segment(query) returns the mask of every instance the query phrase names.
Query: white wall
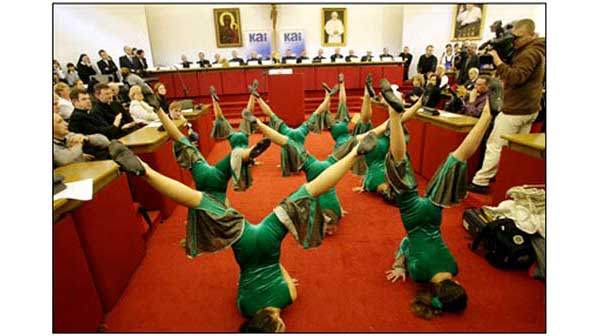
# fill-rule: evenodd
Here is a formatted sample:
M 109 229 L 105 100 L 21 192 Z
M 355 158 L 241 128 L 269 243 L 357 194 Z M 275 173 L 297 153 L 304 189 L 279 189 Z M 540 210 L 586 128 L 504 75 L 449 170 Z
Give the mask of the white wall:
M 404 46 L 409 46 L 410 50 L 413 55 L 413 61 L 409 70 L 411 76 L 416 73 L 416 68 L 420 55 L 424 54 L 426 46 L 430 44 L 434 45 L 434 53 L 438 59 L 443 52 L 444 45 L 450 42 L 452 26 L 452 18 L 455 5 L 404 5 L 404 11 L 402 40 Z M 485 17 L 483 38 L 475 42 L 479 44 L 492 38 L 495 35 L 489 31 L 489 27 L 495 20 L 502 20 L 504 24 L 516 19 L 529 18 L 533 19 L 536 24 L 536 30 L 541 36 L 545 36 L 545 8 L 543 4 L 535 5 L 508 4 L 504 5 L 487 5 Z
M 152 64 L 153 55 L 151 50 L 146 17 L 143 6 L 135 5 L 54 5 L 54 44 L 53 48 L 54 58 L 59 60 L 65 69 L 68 62 L 76 63 L 80 54 L 85 53 L 89 56 L 94 64 L 99 60 L 98 50 L 103 49 L 107 51 L 118 66 L 118 57 L 124 54 L 123 46 L 127 44 L 144 50 L 150 67 Z

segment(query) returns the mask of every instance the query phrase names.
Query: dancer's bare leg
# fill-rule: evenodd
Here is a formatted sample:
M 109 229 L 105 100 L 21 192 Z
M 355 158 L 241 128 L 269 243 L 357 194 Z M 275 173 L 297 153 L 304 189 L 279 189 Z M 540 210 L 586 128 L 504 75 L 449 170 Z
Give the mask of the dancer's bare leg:
M 177 203 L 189 208 L 196 208 L 201 203 L 203 196 L 202 192 L 193 189 L 178 181 L 165 176 L 157 172 L 150 167 L 146 163 L 142 162 L 146 172 L 142 177 L 147 182 L 156 190 Z
M 364 124 L 365 124 L 371 121 L 372 115 L 371 100 L 367 90 L 366 87 L 364 89 L 362 105 L 361 104 L 360 121 Z
M 324 98 L 322 102 L 317 108 L 314 112 L 319 113 L 321 113 L 329 109 L 330 107 L 331 101 L 331 97 L 330 95 L 326 93 Z
M 264 136 L 264 137 L 268 138 L 274 143 L 277 145 L 282 146 L 286 145 L 289 139 L 288 137 L 276 131 L 258 119 L 257 120 L 257 129 L 261 131 Z
M 157 112 L 158 116 L 169 136 L 172 140 L 178 141 L 184 136 L 179 129 L 174 123 L 166 114 L 162 109 L 163 108 L 159 108 Z
M 254 113 L 255 101 L 255 97 L 252 95 L 250 95 L 246 108 L 252 112 L 253 113 Z
M 314 197 L 317 197 L 323 194 L 335 186 L 345 175 L 351 168 L 355 160 L 358 156 L 357 150 L 359 145 L 357 145 L 343 158 L 332 165 L 325 170 L 315 179 L 305 185 L 308 193 Z
M 339 100 L 338 104 L 346 104 L 347 102 L 346 92 L 345 87 L 345 81 L 344 81 L 340 83 L 339 84 L 339 94 L 338 96 Z
M 271 117 L 274 113 L 268 104 L 267 104 L 261 97 L 257 99 L 258 104 L 264 114 L 268 116 L 266 117 Z M 253 97 L 252 95 L 251 97 Z
M 463 141 L 453 153 L 456 158 L 460 160 L 465 161 L 469 159 L 477 150 L 486 131 L 492 119 L 490 111 L 489 100 L 488 100 L 482 112 L 482 114 L 474 127 L 470 131 Z

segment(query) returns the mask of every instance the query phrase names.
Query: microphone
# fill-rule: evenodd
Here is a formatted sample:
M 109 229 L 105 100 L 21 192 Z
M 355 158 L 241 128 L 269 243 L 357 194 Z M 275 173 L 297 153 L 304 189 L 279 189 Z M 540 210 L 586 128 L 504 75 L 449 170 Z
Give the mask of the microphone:
M 173 67 L 177 70 L 176 72 L 183 89 L 184 95 L 184 97 L 188 98 L 188 90 L 183 80 L 178 67 L 176 66 L 178 65 L 173 65 Z

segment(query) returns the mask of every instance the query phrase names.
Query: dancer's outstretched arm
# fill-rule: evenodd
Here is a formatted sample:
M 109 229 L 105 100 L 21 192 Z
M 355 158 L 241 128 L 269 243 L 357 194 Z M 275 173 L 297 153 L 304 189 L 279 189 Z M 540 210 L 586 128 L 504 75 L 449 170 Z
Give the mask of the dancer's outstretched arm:
M 351 168 L 358 155 L 357 149 L 359 145 L 357 145 L 343 158 L 332 165 L 325 170 L 316 178 L 306 184 L 306 189 L 309 194 L 314 197 L 317 197 L 323 194 L 335 186 L 345 175 Z
M 169 136 L 172 140 L 180 141 L 179 140 L 184 136 L 178 128 L 174 123 L 166 114 L 162 109 L 163 108 L 159 108 L 157 111 L 158 116 Z
M 489 99 L 488 99 L 480 117 L 478 121 L 465 138 L 458 148 L 454 151 L 454 155 L 457 159 L 465 161 L 469 159 L 477 150 L 486 131 L 492 119 L 491 113 L 490 112 Z
M 372 116 L 371 101 L 369 94 L 366 87 L 364 89 L 362 105 L 361 106 L 360 118 L 361 122 L 365 124 L 371 121 Z
M 270 107 L 262 98 L 263 97 L 259 97 L 257 100 L 258 103 L 263 113 L 269 117 L 273 115 L 274 113 Z M 253 97 L 252 95 L 251 97 Z
M 146 163 L 142 162 L 142 164 L 146 171 L 142 178 L 148 182 L 151 186 L 159 192 L 177 203 L 189 208 L 196 208 L 201 203 L 203 196 L 202 192 L 195 190 L 180 182 L 160 174 L 147 165 Z
M 258 119 L 256 121 L 257 129 L 261 131 L 265 137 L 269 139 L 274 143 L 277 145 L 282 146 L 286 145 L 289 139 L 288 137 L 276 131 Z

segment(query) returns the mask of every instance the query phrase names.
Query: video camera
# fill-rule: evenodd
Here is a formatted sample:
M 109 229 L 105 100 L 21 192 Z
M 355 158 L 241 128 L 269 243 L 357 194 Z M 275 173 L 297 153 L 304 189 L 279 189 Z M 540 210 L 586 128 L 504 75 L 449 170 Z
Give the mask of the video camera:
M 490 27 L 491 31 L 495 33 L 496 37 L 482 44 L 478 49 L 487 51 L 492 49 L 496 51 L 503 62 L 509 64 L 511 63 L 512 58 L 514 51 L 514 37 L 512 33 L 513 24 L 508 24 L 502 27 L 502 20 L 497 20 Z M 493 64 L 493 58 L 489 55 L 485 54 L 480 57 L 480 64 L 484 65 L 489 64 Z

